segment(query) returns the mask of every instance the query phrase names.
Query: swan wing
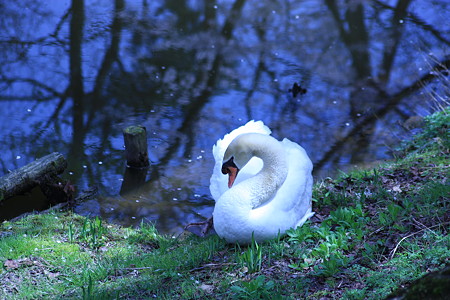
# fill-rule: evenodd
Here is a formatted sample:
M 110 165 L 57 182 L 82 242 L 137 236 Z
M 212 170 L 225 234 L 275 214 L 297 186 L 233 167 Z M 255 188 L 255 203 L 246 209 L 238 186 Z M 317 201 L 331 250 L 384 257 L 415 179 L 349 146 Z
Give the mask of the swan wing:
M 271 200 L 264 205 L 252 210 L 249 218 L 253 228 L 258 232 L 260 236 L 276 236 L 278 231 L 283 232 L 290 228 L 294 228 L 303 224 L 307 219 L 313 215 L 311 207 L 311 199 L 313 179 L 311 173 L 313 166 L 311 161 L 303 148 L 297 144 L 285 138 L 282 143 L 286 153 L 289 167 L 287 176 L 285 181 Z
M 213 198 L 217 201 L 220 197 L 228 188 L 228 176 L 221 173 L 221 171 L 223 162 L 222 162 L 224 154 L 229 145 L 238 135 L 246 133 L 259 133 L 269 135 L 271 134 L 271 130 L 261 121 L 254 121 L 252 120 L 227 134 L 221 139 L 219 139 L 212 149 L 215 162 L 213 173 L 210 179 L 210 191 Z M 239 182 L 256 174 L 262 167 L 262 160 L 258 158 L 252 158 L 249 162 L 239 173 L 234 184 L 240 183 Z
M 288 174 L 284 183 L 278 190 L 272 201 L 277 210 L 292 213 L 298 220 L 311 211 L 311 198 L 313 179 L 311 174 L 313 167 L 313 165 L 304 148 L 286 138 L 281 142 L 286 152 L 288 164 Z

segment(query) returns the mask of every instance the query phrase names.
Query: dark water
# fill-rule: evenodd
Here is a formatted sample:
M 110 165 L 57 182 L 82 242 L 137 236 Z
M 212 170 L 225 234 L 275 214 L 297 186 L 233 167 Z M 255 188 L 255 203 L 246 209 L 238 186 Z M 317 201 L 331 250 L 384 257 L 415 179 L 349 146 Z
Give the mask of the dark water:
M 75 211 L 87 215 L 99 215 L 110 221 L 126 225 L 137 225 L 143 220 L 155 222 L 162 232 L 176 232 L 186 224 L 210 216 L 213 204 L 208 187 L 213 164 L 211 146 L 224 134 L 252 119 L 264 121 L 278 138 L 286 137 L 301 144 L 308 152 L 315 165 L 315 179 L 333 175 L 338 171 L 391 158 L 390 149 L 411 134 L 405 123 L 410 117 L 425 115 L 449 103 L 449 72 L 450 6 L 448 0 L 350 1 L 325 0 L 321 1 L 175 1 L 103 1 L 45 1 L 23 0 L 0 3 L 0 176 L 54 150 L 63 153 L 70 163 L 64 176 L 76 184 L 79 190 L 98 185 L 101 197 L 78 206 Z M 150 159 L 152 163 L 144 185 L 134 193 L 119 195 L 125 170 L 122 128 L 140 123 L 147 128 Z M 289 91 L 296 82 L 301 87 L 296 95 Z

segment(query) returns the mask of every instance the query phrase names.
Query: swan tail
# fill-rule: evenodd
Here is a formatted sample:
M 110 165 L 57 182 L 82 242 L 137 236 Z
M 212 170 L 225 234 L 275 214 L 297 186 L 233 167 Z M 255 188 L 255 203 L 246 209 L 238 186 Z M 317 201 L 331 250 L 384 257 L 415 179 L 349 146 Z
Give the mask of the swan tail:
M 298 221 L 295 227 L 299 227 L 303 225 L 307 220 L 315 214 L 314 211 L 313 213 L 310 207 L 306 212 L 304 216 Z

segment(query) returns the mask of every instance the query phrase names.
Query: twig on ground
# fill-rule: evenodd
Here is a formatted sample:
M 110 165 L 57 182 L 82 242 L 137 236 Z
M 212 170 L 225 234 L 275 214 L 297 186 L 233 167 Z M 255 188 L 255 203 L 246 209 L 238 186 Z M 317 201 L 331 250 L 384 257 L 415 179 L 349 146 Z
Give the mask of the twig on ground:
M 213 268 L 220 267 L 228 265 L 237 265 L 237 263 L 211 263 L 195 268 L 191 269 L 190 272 L 196 271 L 208 268 Z
M 431 230 L 431 228 L 432 228 L 445 225 L 450 224 L 450 222 L 445 222 L 447 223 L 442 223 L 434 225 L 430 227 L 425 228 L 418 231 L 410 234 L 404 237 L 399 241 L 395 247 L 391 252 L 390 257 L 390 259 L 394 259 L 393 258 L 398 248 L 402 242 L 406 239 L 410 237 L 426 230 Z
M 139 267 L 135 268 L 122 268 L 122 270 L 132 270 L 130 271 L 138 270 L 153 269 L 153 267 Z M 157 271 L 159 270 L 154 270 Z

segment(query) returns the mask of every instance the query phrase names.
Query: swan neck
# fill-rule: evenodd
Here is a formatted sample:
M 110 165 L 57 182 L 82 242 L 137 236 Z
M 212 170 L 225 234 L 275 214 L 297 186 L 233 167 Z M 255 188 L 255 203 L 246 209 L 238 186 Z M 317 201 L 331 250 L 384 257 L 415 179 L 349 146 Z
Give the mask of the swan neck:
M 263 160 L 263 167 L 259 173 L 241 183 L 246 182 L 247 186 L 251 186 L 252 194 L 252 208 L 254 208 L 262 205 L 271 199 L 275 194 L 279 188 L 284 182 L 287 176 L 288 170 L 287 162 L 285 156 L 285 151 L 280 142 L 271 137 L 267 136 L 267 138 L 261 140 L 260 147 L 255 147 L 253 155 Z

